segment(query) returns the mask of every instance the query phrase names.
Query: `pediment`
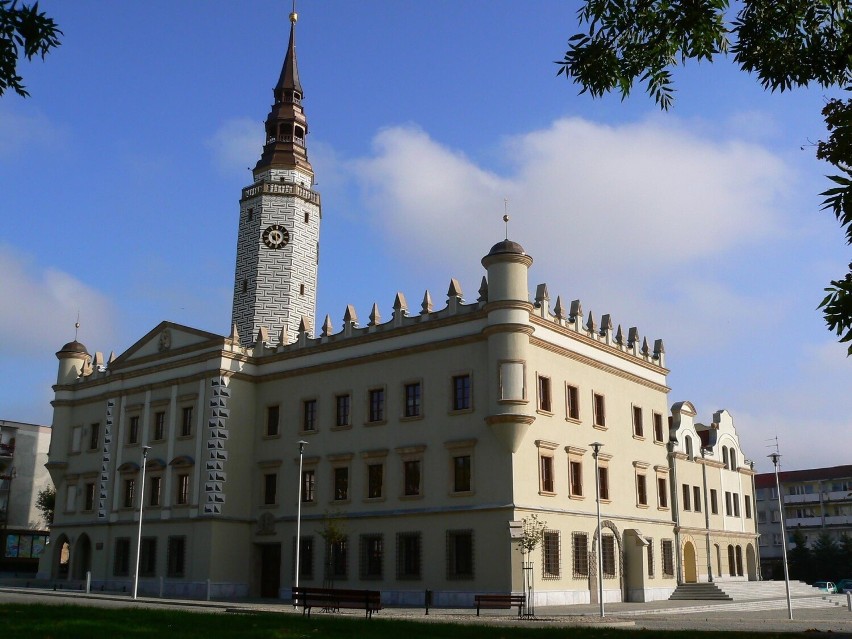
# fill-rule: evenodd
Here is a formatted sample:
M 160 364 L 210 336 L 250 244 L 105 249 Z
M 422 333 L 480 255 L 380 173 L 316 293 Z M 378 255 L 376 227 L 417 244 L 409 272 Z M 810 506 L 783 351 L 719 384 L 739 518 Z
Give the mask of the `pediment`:
M 200 346 L 223 341 L 223 336 L 167 321 L 163 321 L 119 356 L 113 361 L 112 366 L 128 364 L 135 361 L 156 357 L 166 357 L 172 352 L 182 350 L 196 345 Z

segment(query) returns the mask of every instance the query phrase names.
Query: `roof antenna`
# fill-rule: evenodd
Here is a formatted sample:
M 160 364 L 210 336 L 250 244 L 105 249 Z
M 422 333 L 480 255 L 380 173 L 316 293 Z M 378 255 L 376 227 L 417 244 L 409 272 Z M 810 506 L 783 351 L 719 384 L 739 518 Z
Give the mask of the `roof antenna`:
M 780 450 L 779 441 L 777 434 L 772 438 L 770 438 L 764 441 L 775 442 L 770 444 L 766 447 L 772 448 L 775 448 L 776 453 L 780 454 Z
M 504 213 L 503 220 L 505 224 L 505 239 L 508 240 L 508 224 L 509 220 L 508 209 L 508 198 L 504 198 Z

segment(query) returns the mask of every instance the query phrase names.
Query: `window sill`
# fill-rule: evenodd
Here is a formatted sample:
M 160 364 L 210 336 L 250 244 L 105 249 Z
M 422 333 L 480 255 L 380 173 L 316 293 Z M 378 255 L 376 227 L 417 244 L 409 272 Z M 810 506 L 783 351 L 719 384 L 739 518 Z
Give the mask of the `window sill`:
M 409 416 L 401 416 L 399 419 L 400 422 L 407 422 L 416 421 L 424 419 L 424 416 L 421 412 L 421 414 Z
M 655 439 L 654 439 L 653 443 L 656 445 L 663 447 L 665 446 L 665 443 L 662 441 Z
M 549 491 L 539 490 L 538 493 L 539 495 L 544 496 L 551 497 L 555 497 L 556 493 L 553 491 Z
M 189 434 L 183 435 L 177 435 L 175 439 L 179 441 L 184 440 L 189 440 L 193 439 L 193 434 L 191 433 Z
M 260 505 L 261 510 L 262 509 L 269 510 L 274 509 L 278 507 L 278 504 L 269 504 L 265 503 Z
M 537 408 L 536 411 L 539 414 L 552 417 L 555 414 L 550 410 L 543 409 L 541 408 Z
M 387 424 L 387 420 L 383 419 L 382 420 L 368 421 L 364 422 L 364 426 L 370 427 L 373 426 L 379 426 Z
M 281 437 L 281 433 L 271 434 L 266 433 L 261 437 L 265 440 L 280 439 Z
M 420 500 L 424 498 L 424 496 L 421 492 L 420 494 L 412 495 L 400 495 L 399 499 L 402 501 L 409 501 Z
M 343 431 L 352 429 L 352 424 L 347 424 L 345 425 L 336 425 L 330 428 L 331 431 Z
M 570 416 L 565 418 L 565 421 L 571 423 L 578 424 L 578 425 L 582 423 L 580 419 L 578 418 L 570 417 Z
M 648 505 L 646 504 L 637 504 L 636 507 L 639 508 L 644 509 L 648 509 Z
M 475 495 L 475 491 L 471 490 L 465 491 L 451 491 L 449 494 L 450 497 L 470 497 Z
M 467 408 L 455 409 L 450 409 L 447 414 L 451 416 L 470 414 L 474 412 L 474 410 L 471 406 Z
M 363 499 L 364 504 L 365 503 L 378 503 L 385 502 L 387 498 L 383 497 L 368 497 Z
M 593 424 L 593 428 L 595 429 L 604 431 L 607 430 L 607 426 L 605 425 Z
M 586 498 L 582 495 L 569 494 L 569 499 L 574 500 L 583 500 Z
M 667 506 L 658 506 L 657 509 L 659 511 L 670 511 L 670 508 Z
M 348 498 L 342 499 L 335 499 L 330 501 L 329 503 L 332 504 L 349 504 L 351 503 L 351 499 L 347 497 Z
M 633 439 L 636 440 L 643 441 L 645 440 L 645 436 L 643 435 L 638 435 L 634 433 L 633 435 Z
M 309 429 L 311 430 L 299 429 L 298 434 L 303 436 L 314 435 L 318 433 L 318 429 Z

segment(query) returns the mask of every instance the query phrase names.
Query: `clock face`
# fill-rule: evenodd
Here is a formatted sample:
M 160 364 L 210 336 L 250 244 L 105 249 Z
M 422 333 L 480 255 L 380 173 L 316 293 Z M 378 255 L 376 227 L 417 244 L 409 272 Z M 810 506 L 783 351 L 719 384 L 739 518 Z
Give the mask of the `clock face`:
M 265 245 L 272 249 L 279 249 L 284 247 L 289 241 L 289 233 L 284 226 L 277 224 L 272 224 L 262 233 L 262 239 Z

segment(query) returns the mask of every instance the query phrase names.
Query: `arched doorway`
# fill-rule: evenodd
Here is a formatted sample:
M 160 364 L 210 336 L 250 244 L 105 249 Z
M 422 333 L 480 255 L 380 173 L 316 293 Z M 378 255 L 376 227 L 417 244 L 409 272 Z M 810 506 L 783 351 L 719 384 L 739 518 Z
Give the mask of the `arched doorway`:
M 86 573 L 91 570 L 91 543 L 87 534 L 82 533 L 75 544 L 72 575 L 72 579 L 76 579 L 81 580 L 86 578 Z
M 748 579 L 749 581 L 753 581 L 757 580 L 756 560 L 756 556 L 753 544 L 748 544 L 746 548 L 746 563 Z
M 65 535 L 61 535 L 56 541 L 55 552 L 53 559 L 53 568 L 52 573 L 54 578 L 63 579 L 68 579 L 70 572 L 70 544 L 68 539 Z
M 697 574 L 697 567 L 695 547 L 691 541 L 686 541 L 683 548 L 684 581 L 687 583 L 695 583 L 698 581 Z
M 721 577 L 722 573 L 721 568 L 721 550 L 719 544 L 714 544 L 716 561 L 715 572 L 714 574 L 718 577 Z
M 743 565 L 742 550 L 741 546 L 737 545 L 735 549 L 736 569 L 737 576 L 744 576 Z
M 603 520 L 600 525 L 603 530 L 603 543 L 599 544 L 599 531 L 595 531 L 592 540 L 592 550 L 589 558 L 595 563 L 590 572 L 590 602 L 599 603 L 598 599 L 597 570 L 597 553 L 602 544 L 603 558 L 604 580 L 603 587 L 604 591 L 611 590 L 616 586 L 619 592 L 617 601 L 627 601 L 625 585 L 623 544 L 621 533 L 615 523 L 610 520 Z
M 729 544 L 728 547 L 728 571 L 730 576 L 736 576 L 736 560 L 735 555 L 734 546 Z

